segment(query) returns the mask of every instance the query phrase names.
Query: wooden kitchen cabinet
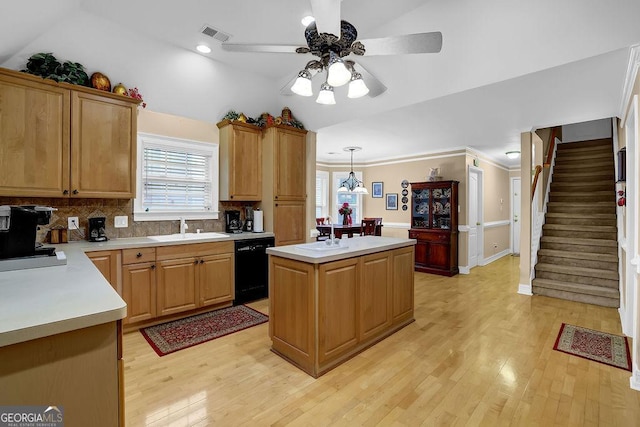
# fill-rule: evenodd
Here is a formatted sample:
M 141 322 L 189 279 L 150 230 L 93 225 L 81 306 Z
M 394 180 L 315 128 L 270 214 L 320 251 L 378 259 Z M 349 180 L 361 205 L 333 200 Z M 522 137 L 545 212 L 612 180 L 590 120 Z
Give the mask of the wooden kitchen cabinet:
M 61 87 L 48 84 L 40 78 L 24 78 L 22 73 L 0 69 L 0 154 L 0 195 L 25 197 L 36 196 L 61 197 L 64 191 L 69 189 L 70 132 L 70 91 Z
M 157 248 L 158 273 L 157 284 L 157 309 L 158 315 L 164 315 L 173 314 L 207 306 L 222 304 L 230 305 L 234 297 L 234 242 L 220 242 L 218 243 L 202 243 L 186 245 L 165 246 Z
M 127 304 L 127 317 L 123 323 L 134 323 L 155 318 L 157 314 L 156 307 L 156 271 L 155 248 L 142 248 L 138 249 L 130 249 L 122 250 L 122 296 Z
M 56 82 L 27 74 L 0 68 L 0 150 L 7 155 L 0 156 L 0 195 L 7 196 L 109 198 L 133 198 L 135 194 L 137 112 L 138 100 L 85 87 Z
M 305 242 L 305 233 L 306 203 L 303 201 L 286 201 L 278 200 L 273 205 L 273 225 L 275 236 L 275 244 L 278 246 L 296 244 Z
M 136 164 L 136 154 L 137 104 L 132 103 L 125 97 L 115 99 L 98 95 L 75 91 L 71 92 L 72 107 L 71 148 L 71 182 L 70 187 L 72 196 L 95 198 L 135 198 Z
M 414 254 L 413 245 L 405 247 L 316 264 L 283 257 L 273 252 L 269 258 L 269 334 L 272 341 L 272 350 L 314 377 L 319 376 L 413 321 L 414 266 Z
M 411 227 L 408 238 L 417 239 L 415 250 L 415 270 L 428 273 L 452 276 L 459 273 L 458 262 L 458 181 L 436 181 L 428 182 L 411 183 Z
M 194 257 L 158 261 L 157 292 L 157 313 L 161 316 L 191 310 L 197 307 L 197 298 L 195 272 L 199 260 Z
M 306 135 L 306 131 L 282 125 L 276 125 L 265 130 L 263 136 L 263 155 L 262 162 L 263 166 L 262 191 L 263 199 L 262 208 L 264 212 L 264 230 L 274 232 L 276 246 L 302 243 L 306 242 Z
M 122 296 L 122 285 L 119 273 L 121 269 L 121 250 L 114 250 L 112 251 L 104 251 L 88 252 L 87 257 L 91 260 L 101 273 L 118 293 L 118 294 Z
M 260 201 L 262 197 L 262 130 L 258 126 L 235 121 L 224 120 L 217 124 L 219 130 L 220 166 L 219 170 L 220 182 L 219 186 L 220 200 L 245 201 Z

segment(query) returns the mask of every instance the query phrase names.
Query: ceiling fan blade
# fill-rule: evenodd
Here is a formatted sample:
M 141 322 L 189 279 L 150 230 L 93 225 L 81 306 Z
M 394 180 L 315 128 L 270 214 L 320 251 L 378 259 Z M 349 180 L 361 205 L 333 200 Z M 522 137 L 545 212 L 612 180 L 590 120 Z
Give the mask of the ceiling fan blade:
M 316 23 L 316 27 L 319 33 L 329 33 L 340 37 L 341 31 L 340 23 L 341 19 L 340 12 L 340 4 L 341 0 L 310 0 L 313 15 Z
M 223 43 L 221 46 L 223 50 L 231 52 L 247 52 L 270 53 L 296 53 L 296 49 L 301 46 L 291 45 L 274 45 L 252 44 L 232 44 Z
M 387 90 L 387 87 L 379 80 L 365 69 L 359 62 L 356 66 L 356 71 L 360 73 L 366 85 L 369 90 L 368 96 L 372 98 L 379 96 Z
M 427 33 L 421 33 L 372 39 L 359 40 L 365 47 L 365 56 L 382 55 L 415 54 L 424 53 L 439 53 L 442 47 L 442 32 L 431 32 Z

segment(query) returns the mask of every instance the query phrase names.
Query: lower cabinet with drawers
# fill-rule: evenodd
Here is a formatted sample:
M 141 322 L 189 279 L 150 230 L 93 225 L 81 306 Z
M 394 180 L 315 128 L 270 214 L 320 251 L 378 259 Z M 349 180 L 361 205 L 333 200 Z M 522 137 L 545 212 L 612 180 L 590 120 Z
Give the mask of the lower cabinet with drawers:
M 234 241 L 137 248 L 88 253 L 87 255 L 120 294 L 127 304 L 127 316 L 123 321 L 131 330 L 152 323 L 178 317 L 183 313 L 192 313 L 216 307 L 230 306 L 234 298 Z M 113 274 L 117 270 L 121 274 Z
M 409 238 L 418 240 L 415 247 L 415 270 L 428 273 L 448 276 L 452 276 L 459 273 L 458 262 L 458 232 L 449 230 L 445 231 L 424 229 L 424 230 L 411 229 L 409 232 Z

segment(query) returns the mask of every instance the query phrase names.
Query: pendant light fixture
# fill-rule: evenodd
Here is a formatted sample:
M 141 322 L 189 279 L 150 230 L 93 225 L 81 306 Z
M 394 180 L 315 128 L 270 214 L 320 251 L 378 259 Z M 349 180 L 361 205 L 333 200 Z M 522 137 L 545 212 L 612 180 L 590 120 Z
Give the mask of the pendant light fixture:
M 340 193 L 346 193 L 365 194 L 369 194 L 368 190 L 364 186 L 363 182 L 358 179 L 355 174 L 353 170 L 353 151 L 359 151 L 363 148 L 360 147 L 352 146 L 350 147 L 345 147 L 343 151 L 350 151 L 351 155 L 351 169 L 349 173 L 348 178 L 342 181 L 340 187 L 337 191 Z

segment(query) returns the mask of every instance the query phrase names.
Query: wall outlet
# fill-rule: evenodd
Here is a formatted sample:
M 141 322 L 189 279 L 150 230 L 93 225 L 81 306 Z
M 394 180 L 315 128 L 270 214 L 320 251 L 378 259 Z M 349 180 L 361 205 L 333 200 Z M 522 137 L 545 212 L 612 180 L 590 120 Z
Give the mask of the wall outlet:
M 128 227 L 128 216 L 115 216 L 114 221 L 114 227 L 117 228 L 124 228 Z
M 71 230 L 79 230 L 79 218 L 77 217 L 68 217 L 68 229 Z

